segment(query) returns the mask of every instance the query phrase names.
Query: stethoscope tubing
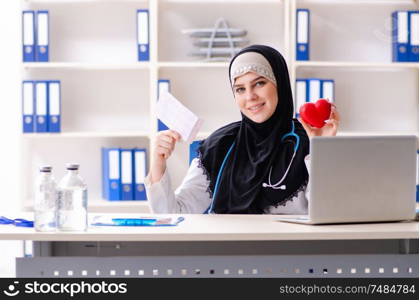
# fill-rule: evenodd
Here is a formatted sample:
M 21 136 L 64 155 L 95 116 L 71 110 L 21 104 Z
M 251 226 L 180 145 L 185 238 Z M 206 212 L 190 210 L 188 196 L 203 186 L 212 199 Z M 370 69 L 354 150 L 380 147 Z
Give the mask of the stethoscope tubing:
M 278 185 L 279 186 L 283 181 L 286 177 L 293 161 L 300 144 L 300 140 L 299 136 L 295 132 L 295 127 L 292 121 L 291 131 L 283 136 L 280 141 L 283 142 L 286 138 L 291 136 L 295 137 L 296 141 L 294 145 L 294 152 L 289 165 L 284 175 L 280 181 L 273 185 L 271 184 L 270 175 L 271 175 L 272 167 L 270 169 L 268 181 L 269 185 L 263 187 L 270 187 L 274 189 L 279 189 Z M 235 142 L 233 142 L 224 158 L 217 176 L 211 203 L 208 209 L 203 213 L 211 213 L 214 205 L 221 178 L 226 162 L 232 151 L 235 145 Z

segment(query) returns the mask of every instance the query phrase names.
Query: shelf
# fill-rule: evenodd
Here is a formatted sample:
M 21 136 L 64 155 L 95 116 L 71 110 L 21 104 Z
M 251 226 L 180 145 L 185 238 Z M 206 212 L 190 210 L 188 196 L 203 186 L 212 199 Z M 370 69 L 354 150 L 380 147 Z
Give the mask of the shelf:
M 150 211 L 148 201 L 109 201 L 102 199 L 92 199 L 88 201 L 88 212 L 91 213 L 149 213 Z M 29 200 L 23 205 L 23 211 L 28 211 L 33 212 L 33 206 Z
M 229 64 L 229 62 L 161 62 L 157 64 L 159 68 L 228 68 Z
M 86 63 L 64 62 L 50 62 L 42 63 L 36 62 L 38 63 L 23 63 L 24 69 L 70 69 L 93 70 L 137 70 L 135 69 L 141 70 L 145 70 L 149 69 L 150 65 L 148 62 L 140 62 L 129 64 L 114 64 Z
M 71 4 L 75 3 L 82 4 L 88 4 L 95 3 L 93 4 L 108 3 L 116 3 L 114 4 L 121 3 L 146 3 L 149 1 L 147 0 L 24 0 L 24 3 L 32 4 L 50 4 L 48 3 L 55 4 Z
M 405 62 L 407 63 L 395 63 L 391 62 L 387 63 L 381 63 L 359 62 L 342 62 L 334 61 L 336 62 L 318 61 L 296 61 L 295 64 L 296 68 L 315 67 L 319 67 L 342 68 L 366 68 L 377 69 L 375 68 L 384 69 L 388 68 L 415 69 L 419 69 L 419 63 L 411 62 L 412 63 Z
M 235 3 L 237 4 L 256 3 L 281 3 L 285 0 L 160 0 L 160 2 L 167 3 L 175 3 L 196 4 L 230 4 Z
M 148 138 L 150 136 L 148 132 L 144 131 L 134 131 L 132 132 L 128 131 L 122 132 L 74 132 L 52 133 L 27 133 L 23 134 L 24 137 L 30 139 L 39 139 L 62 138 L 93 138 L 114 137 L 122 137 L 120 138 L 129 137 L 144 137 Z
M 208 131 L 202 131 L 204 132 L 199 132 L 196 137 L 196 140 L 201 140 L 206 138 L 212 134 L 212 132 Z
M 340 132 L 338 131 L 337 135 L 340 136 L 370 136 L 395 135 L 416 135 L 417 139 L 417 149 L 419 149 L 419 131 L 373 131 L 367 132 L 369 131 L 364 132 L 354 131 L 344 131 Z
M 89 63 L 49 62 L 47 63 L 24 63 L 23 66 L 26 69 L 75 69 L 98 70 L 133 70 L 137 69 L 142 70 L 150 69 L 150 63 L 146 62 L 141 62 L 130 64 L 101 64 Z M 344 68 L 409 68 L 407 69 L 415 68 L 419 69 L 419 63 L 412 62 L 400 63 L 392 63 L 394 62 L 384 63 L 356 62 L 342 62 L 336 61 L 332 62 L 324 61 L 295 61 L 295 67 L 328 67 L 335 68 L 335 67 Z M 228 68 L 230 62 L 158 62 L 158 68 Z
M 299 0 L 301 4 L 340 4 L 344 5 L 353 4 L 408 4 L 417 3 L 418 0 Z M 50 4 L 71 4 L 75 3 L 80 4 L 88 4 L 95 3 L 93 4 L 108 3 L 147 3 L 147 0 L 25 0 L 24 3 L 32 4 Z M 282 3 L 284 0 L 159 0 L 159 2 L 166 3 L 188 3 L 192 4 L 209 3 L 235 3 L 239 4 L 248 3 Z
M 147 3 L 149 0 L 26 0 L 23 2 L 30 3 L 36 3 L 45 4 L 49 3 L 58 4 L 68 4 L 77 3 L 81 4 L 90 3 L 132 3 Z M 248 3 L 280 3 L 284 0 L 159 0 L 160 2 L 175 3 L 188 3 L 192 4 L 209 3 L 235 3 L 239 4 Z
M 416 135 L 419 139 L 419 131 L 415 132 L 416 131 L 367 131 L 363 132 L 357 131 L 342 131 L 337 133 L 337 135 L 344 136 L 358 136 L 356 135 L 363 136 L 370 136 L 379 135 L 377 136 L 386 135 Z
M 397 4 L 395 5 L 412 4 L 417 3 L 418 0 L 300 0 L 299 4 L 301 5 L 314 4 L 331 4 L 352 5 L 358 5 L 363 4 L 380 5 L 378 4 L 390 5 Z

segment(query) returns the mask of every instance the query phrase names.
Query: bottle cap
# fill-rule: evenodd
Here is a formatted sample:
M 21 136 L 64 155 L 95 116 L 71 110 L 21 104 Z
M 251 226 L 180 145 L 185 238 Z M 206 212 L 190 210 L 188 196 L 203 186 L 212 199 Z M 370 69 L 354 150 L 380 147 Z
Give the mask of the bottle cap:
M 80 165 L 77 163 L 67 163 L 66 165 L 66 169 L 69 170 L 78 170 Z
M 39 169 L 40 172 L 51 172 L 52 170 L 52 166 L 46 165 L 45 166 L 41 166 Z

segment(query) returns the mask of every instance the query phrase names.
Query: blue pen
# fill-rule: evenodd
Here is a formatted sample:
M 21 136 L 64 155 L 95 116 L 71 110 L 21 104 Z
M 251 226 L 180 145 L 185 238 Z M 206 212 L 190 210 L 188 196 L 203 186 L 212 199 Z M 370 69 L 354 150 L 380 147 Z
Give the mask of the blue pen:
M 0 224 L 6 224 L 4 225 L 12 224 L 18 227 L 32 227 L 34 226 L 34 222 L 29 220 L 19 218 L 15 219 L 10 219 L 3 216 L 0 216 Z
M 152 226 L 156 224 L 157 219 L 149 218 L 113 218 L 112 221 L 116 226 Z
M 113 218 L 102 216 L 95 216 L 91 225 L 96 226 L 154 226 L 175 226 L 184 220 L 184 217 L 179 217 L 173 221 L 172 218 L 150 218 L 146 217 L 140 218 Z

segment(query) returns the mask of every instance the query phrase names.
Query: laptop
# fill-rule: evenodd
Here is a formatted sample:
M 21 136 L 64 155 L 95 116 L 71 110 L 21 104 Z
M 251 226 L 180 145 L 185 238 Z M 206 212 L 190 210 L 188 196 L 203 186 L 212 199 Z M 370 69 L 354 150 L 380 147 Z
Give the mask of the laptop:
M 310 144 L 311 163 L 308 187 L 309 195 L 308 216 L 284 217 L 277 218 L 280 221 L 309 224 L 353 223 L 398 221 L 414 219 L 416 204 L 416 136 L 347 136 L 325 137 L 312 137 Z

